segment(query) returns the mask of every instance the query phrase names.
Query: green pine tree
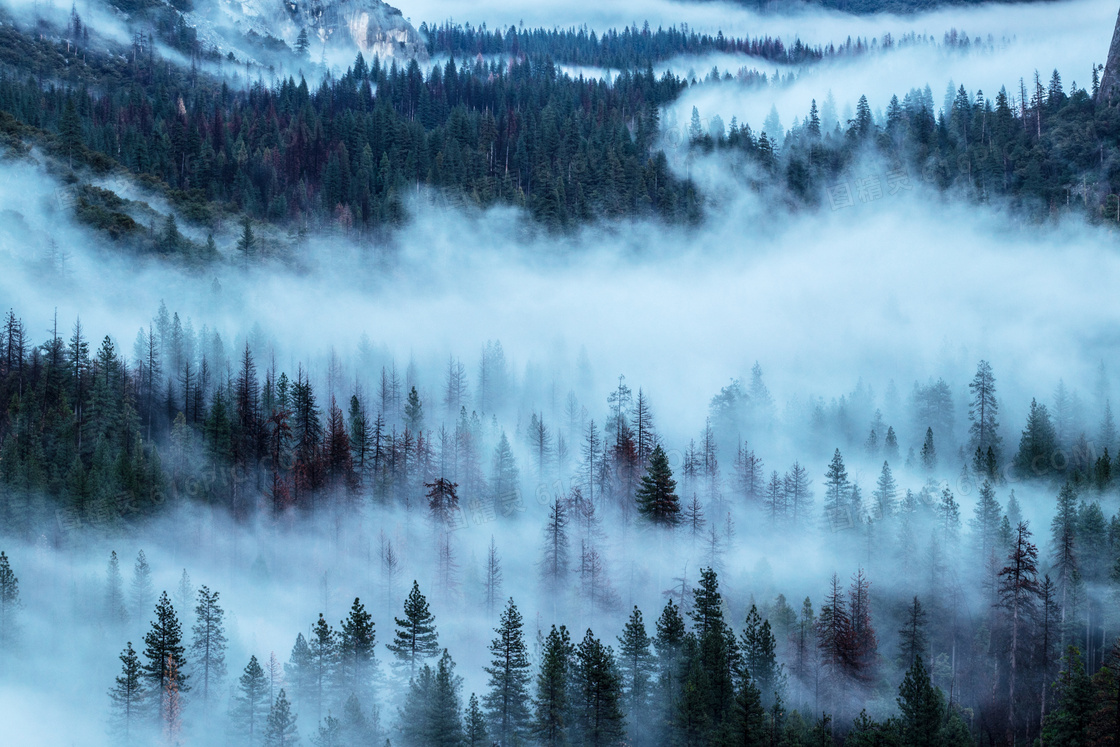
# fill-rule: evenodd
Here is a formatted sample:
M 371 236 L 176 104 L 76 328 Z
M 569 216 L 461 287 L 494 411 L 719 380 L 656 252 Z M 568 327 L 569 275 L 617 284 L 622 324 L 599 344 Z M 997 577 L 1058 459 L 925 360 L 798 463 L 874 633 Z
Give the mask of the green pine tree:
M 438 638 L 434 621 L 434 615 L 430 612 L 427 601 L 420 589 L 416 580 L 404 604 L 404 618 L 394 618 L 397 628 L 392 642 L 386 644 L 386 648 L 393 653 L 402 672 L 406 670 L 409 680 L 414 677 L 418 666 L 426 659 L 431 658 L 439 654 Z
M 672 477 L 667 456 L 661 446 L 657 445 L 651 454 L 647 474 L 642 477 L 641 484 L 636 495 L 636 499 L 639 513 L 655 524 L 671 526 L 676 525 L 680 520 L 680 503 L 675 491 L 676 484 Z
M 287 698 L 285 690 L 281 688 L 267 718 L 264 744 L 268 747 L 289 747 L 299 743 L 299 738 L 296 715 L 292 712 L 291 705 Z
M 122 664 L 121 674 L 116 677 L 114 687 L 108 692 L 112 705 L 112 729 L 115 736 L 125 745 L 133 743 L 139 715 L 142 711 L 146 696 L 144 689 L 144 672 L 138 656 L 133 648 L 132 643 L 128 642 L 120 657 Z
M 558 628 L 554 625 L 545 640 L 537 682 L 532 733 L 539 743 L 551 747 L 565 744 L 567 740 L 569 700 L 568 688 L 574 650 L 567 630 L 563 625 Z
M 528 683 L 530 679 L 530 665 L 527 648 L 524 638 L 522 615 L 511 598 L 499 619 L 499 625 L 495 630 L 497 637 L 490 643 L 491 665 L 484 669 L 489 676 L 489 691 L 484 698 L 484 703 L 489 715 L 494 738 L 504 746 L 519 743 L 525 739 L 530 719 L 529 708 Z
M 355 598 L 349 616 L 341 622 L 338 651 L 338 683 L 343 689 L 346 695 L 353 694 L 363 697 L 367 696 L 372 685 L 372 679 L 376 666 L 374 651 L 376 640 L 375 626 L 371 616 L 359 599 Z
M 234 709 L 235 727 L 239 733 L 243 734 L 247 744 L 252 745 L 260 742 L 264 734 L 265 726 L 264 721 L 268 700 L 267 689 L 268 685 L 264 672 L 254 654 L 240 675 Z

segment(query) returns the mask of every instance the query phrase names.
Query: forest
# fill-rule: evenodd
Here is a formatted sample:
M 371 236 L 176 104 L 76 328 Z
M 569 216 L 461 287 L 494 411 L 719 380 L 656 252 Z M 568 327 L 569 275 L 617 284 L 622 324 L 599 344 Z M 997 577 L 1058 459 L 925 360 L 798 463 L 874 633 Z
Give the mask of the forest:
M 377 239 L 408 221 L 410 203 L 424 193 L 441 205 L 478 209 L 507 205 L 525 210 L 544 231 L 565 232 L 618 219 L 651 219 L 692 226 L 717 213 L 723 194 L 701 188 L 669 163 L 681 145 L 661 132 L 664 113 L 690 86 L 782 86 L 797 73 L 711 70 L 691 79 L 671 70 L 655 74 L 653 63 L 673 55 L 727 52 L 760 63 L 820 65 L 822 60 L 891 54 L 895 49 L 932 43 L 928 37 L 861 39 L 823 48 L 765 38 L 726 39 L 677 30 L 628 29 L 596 38 L 594 33 L 511 29 L 504 32 L 447 24 L 425 28 L 432 53 L 452 56 L 429 67 L 358 57 L 343 73 L 313 83 L 246 65 L 242 78 L 236 59 L 224 62 L 240 83 L 205 73 L 223 60 L 209 61 L 195 39 L 189 69 L 161 62 L 156 36 L 137 33 L 130 47 L 92 43 L 76 10 L 67 28 L 32 38 L 14 22 L 0 28 L 8 58 L 0 77 L 0 131 L 17 154 L 39 147 L 59 159 L 61 175 L 72 185 L 76 216 L 124 246 L 202 263 L 218 254 L 202 240 L 182 240 L 172 214 L 145 221 L 137 204 L 97 185 L 97 174 L 125 173 L 172 203 L 179 218 L 206 235 L 243 220 L 272 226 L 280 236 L 327 229 Z M 1035 223 L 1070 212 L 1098 221 L 1116 221 L 1120 178 L 1116 166 L 1120 123 L 1115 105 L 1097 102 L 1098 69 L 1092 67 L 1090 89 L 1064 86 L 1059 72 L 986 95 L 961 86 L 954 100 L 938 108 L 929 90 L 914 89 L 893 98 L 879 122 L 864 98 L 850 121 L 821 124 L 815 99 L 791 129 L 767 133 L 697 111 L 683 144 L 692 159 L 716 149 L 744 157 L 740 169 L 747 184 L 781 206 L 820 209 L 859 164 L 878 157 L 907 179 L 981 204 L 1004 203 Z M 569 75 L 557 60 L 620 70 L 613 79 Z M 939 45 L 951 52 L 990 44 L 952 30 Z M 254 246 L 229 240 L 232 251 L 283 254 L 279 239 Z
M 466 9 L 433 0 L 400 9 L 419 19 L 415 57 L 358 52 L 365 40 L 294 27 L 295 3 L 274 26 L 231 4 L 124 0 L 77 4 L 3 3 L 0 18 L 0 744 L 191 745 L 941 747 L 1120 746 L 1120 435 L 1114 414 L 1120 213 L 1120 101 L 1110 101 L 1101 0 L 1003 5 L 910 2 L 654 3 L 638 11 L 564 3 Z
M 121 743 L 188 736 L 256 744 L 295 744 L 300 733 L 314 744 L 939 744 L 1111 744 L 1117 733 L 1120 577 L 1117 434 L 1102 363 L 1096 407 L 1088 410 L 1065 384 L 1021 414 L 1001 412 L 994 370 L 981 360 L 970 382 L 917 381 L 905 402 L 892 385 L 879 408 L 867 389 L 803 407 L 804 423 L 780 422 L 761 367 L 713 395 L 698 436 L 678 445 L 660 435 L 649 396 L 623 378 L 595 405 L 571 392 L 537 411 L 522 408 L 524 389 L 498 341 L 489 342 L 473 367 L 451 357 L 443 372 L 360 363 L 358 382 L 347 394 L 341 375 L 328 376 L 326 397 L 299 363 L 292 376 L 268 363 L 259 338 L 227 353 L 220 334 L 194 327 L 164 306 L 138 334 L 130 356 L 77 323 L 36 345 L 14 312 L 5 318 L 0 373 L 6 415 L 0 435 L 0 514 L 8 541 L 69 544 L 83 530 L 110 547 L 169 513 L 204 507 L 243 527 L 260 520 L 282 533 L 319 521 L 406 522 L 395 538 L 382 529 L 365 589 L 338 624 L 321 614 L 296 636 L 289 658 L 258 651 L 228 662 L 223 606 L 238 601 L 183 577 L 157 599 L 153 568 L 140 549 L 126 593 L 121 555 L 77 594 L 121 652 L 119 673 L 106 683 L 112 735 Z M 789 541 L 820 543 L 852 570 L 816 580 L 809 596 L 771 584 L 765 597 L 731 596 L 743 581 L 732 558 L 762 540 L 756 525 Z M 626 606 L 624 599 L 651 599 L 620 575 L 615 542 L 677 546 L 698 564 L 670 581 L 659 574 L 653 607 Z M 495 635 L 469 692 L 434 618 L 454 619 L 457 609 L 481 611 Z M 503 567 L 503 556 L 527 523 L 538 524 L 531 597 L 568 599 L 547 624 L 526 618 L 505 589 L 525 588 L 526 578 Z M 18 555 L 0 560 L 2 662 L 18 667 L 22 621 Z M 814 433 L 789 469 L 763 461 L 778 428 Z M 481 557 L 464 546 L 480 526 L 494 531 Z M 864 464 L 881 464 L 872 485 L 855 476 Z M 967 417 L 958 420 L 955 390 L 967 397 Z M 207 719 L 212 702 L 229 714 Z M 251 572 L 268 577 L 262 555 Z M 766 435 L 746 445 L 743 430 Z

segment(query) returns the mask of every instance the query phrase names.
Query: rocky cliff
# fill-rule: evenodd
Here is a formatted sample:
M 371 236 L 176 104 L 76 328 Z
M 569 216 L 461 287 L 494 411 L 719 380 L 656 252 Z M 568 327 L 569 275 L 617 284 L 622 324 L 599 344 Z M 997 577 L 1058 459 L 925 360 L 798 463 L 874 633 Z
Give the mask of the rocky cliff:
M 1120 103 L 1120 15 L 1118 15 L 1117 22 L 1111 42 L 1107 59 L 1101 79 L 1097 102 L 1110 103 Z

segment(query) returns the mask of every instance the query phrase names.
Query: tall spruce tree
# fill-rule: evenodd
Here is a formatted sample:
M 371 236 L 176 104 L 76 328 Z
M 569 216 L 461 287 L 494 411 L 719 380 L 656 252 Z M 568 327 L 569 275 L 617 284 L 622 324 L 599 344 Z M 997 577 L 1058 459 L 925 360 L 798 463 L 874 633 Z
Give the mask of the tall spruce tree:
M 265 717 L 269 706 L 268 697 L 268 683 L 264 672 L 255 655 L 252 655 L 239 679 L 233 716 L 235 729 L 243 736 L 247 745 L 260 744 L 263 740 L 265 725 Z
M 557 628 L 554 624 L 545 640 L 541 656 L 540 670 L 537 676 L 536 695 L 533 702 L 534 712 L 531 728 L 533 737 L 541 744 L 552 747 L 566 744 L 569 725 L 569 681 L 574 651 L 567 629 L 563 626 Z
M 622 708 L 622 687 L 612 649 L 602 644 L 589 629 L 580 643 L 575 647 L 572 686 L 573 730 L 578 743 L 592 747 L 622 744 L 626 735 L 624 714 Z
M 376 629 L 371 615 L 365 608 L 359 598 L 355 598 L 348 617 L 340 623 L 338 654 L 338 676 L 336 682 L 346 696 L 353 694 L 361 698 L 369 697 L 372 687 L 372 681 L 376 666 L 374 651 L 376 643 Z
M 285 690 L 281 688 L 267 715 L 264 744 L 268 747 L 290 747 L 299 743 L 299 737 L 297 723 L 297 716 L 292 711 L 291 704 L 288 699 Z
M 404 618 L 394 618 L 397 628 L 392 642 L 386 644 L 386 648 L 394 654 L 399 670 L 410 679 L 414 677 L 418 666 L 426 660 L 440 654 L 434 615 L 430 612 L 427 601 L 420 589 L 416 580 L 404 604 Z
M 113 734 L 122 744 L 129 745 L 135 743 L 138 723 L 146 698 L 143 667 L 130 641 L 119 656 L 122 665 L 121 674 L 116 677 L 114 685 L 109 692 L 112 710 L 111 717 L 111 727 Z
M 619 638 L 618 668 L 623 692 L 623 703 L 628 722 L 631 726 L 631 736 L 638 741 L 645 741 L 649 722 L 649 710 L 651 706 L 652 688 L 652 679 L 654 671 L 654 658 L 651 650 L 652 640 L 647 634 L 641 611 L 635 606 Z
M 531 666 L 524 637 L 522 617 L 514 601 L 510 599 L 500 618 L 499 625 L 495 630 L 497 635 L 490 644 L 491 666 L 484 668 L 489 677 L 489 691 L 483 699 L 490 717 L 492 736 L 502 744 L 514 744 L 524 740 L 530 722 L 528 687 Z
M 676 483 L 673 479 L 667 456 L 662 447 L 657 444 L 651 453 L 647 473 L 643 476 L 636 497 L 639 513 L 655 524 L 666 526 L 676 525 L 680 520 L 680 501 L 675 492 Z
M 204 704 L 209 702 L 212 687 L 216 689 L 226 674 L 225 656 L 227 644 L 224 626 L 224 611 L 219 603 L 219 595 L 217 591 L 212 592 L 204 585 L 198 589 L 195 611 L 195 622 L 192 629 L 193 637 L 191 648 L 195 671 L 199 679 L 200 695 Z
M 165 590 L 161 595 L 155 609 L 155 617 L 145 638 L 144 658 L 148 661 L 144 664 L 144 672 L 149 684 L 147 690 L 156 703 L 159 723 L 163 723 L 167 715 L 166 708 L 167 701 L 166 692 L 170 684 L 170 660 L 178 668 L 177 683 L 177 691 L 181 693 L 188 690 L 187 682 L 188 676 L 182 672 L 187 666 L 182 636 L 181 625 L 169 598 Z

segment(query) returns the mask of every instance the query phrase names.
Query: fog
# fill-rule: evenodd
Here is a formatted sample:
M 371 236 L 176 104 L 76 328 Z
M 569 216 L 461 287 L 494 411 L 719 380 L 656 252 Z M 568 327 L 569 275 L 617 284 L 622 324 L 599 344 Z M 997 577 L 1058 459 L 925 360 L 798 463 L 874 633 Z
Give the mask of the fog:
M 419 390 L 429 433 L 457 419 L 441 402 L 448 357 L 461 359 L 475 392 L 481 350 L 500 339 L 511 380 L 502 405 L 483 414 L 482 468 L 488 475 L 499 432 L 509 436 L 519 468 L 522 510 L 490 520 L 464 510 L 465 525 L 441 535 L 422 508 L 378 503 L 366 492 L 316 513 L 273 515 L 262 492 L 251 498 L 261 509 L 238 517 L 179 495 L 152 517 L 112 527 L 82 524 L 60 510 L 31 538 L 0 529 L 0 543 L 20 581 L 19 650 L 0 661 L 0 744 L 107 745 L 107 696 L 126 640 L 140 650 L 155 598 L 118 626 L 104 616 L 105 570 L 110 550 L 118 554 L 127 591 L 137 551 L 146 551 L 156 591 L 172 593 L 186 633 L 194 616 L 174 597 L 182 574 L 221 593 L 227 616 L 229 674 L 213 707 L 185 698 L 187 743 L 225 744 L 228 696 L 250 655 L 287 662 L 297 633 L 306 634 L 320 612 L 336 626 L 359 596 L 374 616 L 383 678 L 377 700 L 382 726 L 395 741 L 402 682 L 390 671 L 385 644 L 414 577 L 431 601 L 441 642 L 455 658 L 467 694 L 486 690 L 486 649 L 498 614 L 481 603 L 486 550 L 493 536 L 505 570 L 502 596 L 516 599 L 537 664 L 537 635 L 556 622 L 614 643 L 633 604 L 642 607 L 649 628 L 681 578 L 695 586 L 701 566 L 717 565 L 733 625 L 739 627 L 750 604 L 811 597 L 818 609 L 830 576 L 868 569 L 881 605 L 880 647 L 893 651 L 895 610 L 917 582 L 897 568 L 897 552 L 823 516 L 823 478 L 834 448 L 843 451 L 851 478 L 869 497 L 883 460 L 862 447 L 877 409 L 898 433 L 901 456 L 893 466 L 901 491 L 948 486 L 957 496 L 966 528 L 977 493 L 957 455 L 967 444 L 969 383 L 980 359 L 989 361 L 997 376 L 1004 455 L 1014 454 L 1032 397 L 1049 403 L 1060 380 L 1081 399 L 1078 431 L 1097 434 L 1101 401 L 1117 391 L 1100 373 L 1120 370 L 1117 233 L 1070 218 L 1031 226 L 999 205 L 971 206 L 929 189 L 916 176 L 896 193 L 844 207 L 788 210 L 741 186 L 719 159 L 688 160 L 687 169 L 713 199 L 701 226 L 671 227 L 652 221 L 597 223 L 560 238 L 531 228 L 516 210 L 463 211 L 426 192 L 409 202 L 410 221 L 389 238 L 359 240 L 325 230 L 296 243 L 280 230 L 261 229 L 272 258 L 246 270 L 234 256 L 235 226 L 215 233 L 222 259 L 199 270 L 129 253 L 72 220 L 72 197 L 40 153 L 0 161 L 0 304 L 22 317 L 34 345 L 48 339 L 55 316 L 65 338 L 78 317 L 94 342 L 109 334 L 131 365 L 137 331 L 148 327 L 162 302 L 192 328 L 221 334 L 233 376 L 239 351 L 251 345 L 260 371 L 309 372 L 322 409 L 360 390 L 371 408 L 382 367 L 394 367 Z M 1115 6 L 1100 0 L 943 10 L 905 18 L 810 12 L 761 16 L 722 4 L 633 3 L 473 4 L 468 18 L 459 4 L 425 0 L 401 6 L 411 19 L 608 27 L 637 22 L 840 44 L 848 36 L 941 34 L 954 27 L 994 41 L 992 49 L 965 51 L 920 45 L 803 67 L 792 85 L 746 89 L 732 82 L 691 87 L 674 106 L 663 141 L 672 149 L 671 120 L 686 124 L 691 109 L 759 127 L 773 105 L 787 128 L 831 91 L 840 109 L 864 95 L 880 110 L 893 95 L 930 85 L 938 103 L 950 81 L 987 94 L 1053 67 L 1083 86 L 1106 50 Z M 721 477 L 706 484 L 681 479 L 681 497 L 701 496 L 710 526 L 698 536 L 649 529 L 617 505 L 600 505 L 598 529 L 585 535 L 602 553 L 616 600 L 604 609 L 580 592 L 575 574 L 560 593 L 545 589 L 538 572 L 548 502 L 582 482 L 578 434 L 567 444 L 572 456 L 539 472 L 525 434 L 533 414 L 569 439 L 564 400 L 571 391 L 587 419 L 603 425 L 618 377 L 649 398 L 658 434 L 678 475 L 690 440 L 700 441 L 712 398 L 735 379 L 747 386 L 757 361 L 775 405 L 766 416 L 737 417 L 717 434 Z M 732 465 L 740 438 L 779 474 L 797 460 L 808 470 L 815 498 L 812 519 L 779 532 L 735 492 Z M 912 414 L 911 388 L 940 378 L 950 385 L 956 417 L 936 471 L 902 465 L 908 449 L 920 450 L 925 426 Z M 1005 507 L 1012 488 L 1043 543 L 1055 491 L 1008 474 L 996 493 Z M 968 553 L 947 563 L 966 609 L 987 609 Z M 123 179 L 105 185 L 150 207 L 143 213 L 157 223 L 170 206 Z M 668 62 L 679 73 L 735 63 L 726 56 Z M 446 540 L 459 567 L 453 584 L 440 574 L 438 547 Z M 402 566 L 389 578 L 383 569 L 383 539 L 397 546 Z M 319 724 L 306 708 L 298 718 L 304 743 Z M 853 424 L 847 433 L 830 418 L 845 406 Z M 883 176 L 883 165 L 866 161 L 853 174 Z M 204 241 L 203 230 L 183 222 L 184 233 Z M 574 566 L 582 531 L 572 524 Z M 823 426 L 812 419 L 816 405 L 831 419 Z M 915 533 L 924 549 L 933 521 Z M 1112 494 L 1102 497 L 1107 516 L 1117 509 Z

